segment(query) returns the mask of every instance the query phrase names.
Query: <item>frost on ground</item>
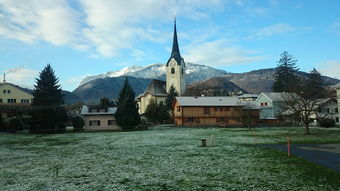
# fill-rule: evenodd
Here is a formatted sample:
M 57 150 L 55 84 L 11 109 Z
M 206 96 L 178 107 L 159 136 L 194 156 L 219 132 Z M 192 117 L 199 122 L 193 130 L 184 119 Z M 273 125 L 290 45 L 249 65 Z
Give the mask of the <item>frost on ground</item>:
M 13 134 L 0 134 L 0 190 L 309 190 L 340 190 L 340 173 L 325 168 L 296 157 L 288 158 L 286 153 L 264 148 L 253 147 L 256 138 L 256 143 L 284 143 L 288 134 L 295 143 L 312 142 L 340 142 L 340 132 L 337 128 L 332 130 L 322 129 L 312 129 L 313 135 L 305 136 L 302 128 L 263 128 L 250 131 L 246 129 L 188 128 L 155 128 L 154 130 L 131 132 L 72 133 L 67 134 L 45 135 Z M 207 138 L 213 134 L 216 138 L 216 147 L 205 148 L 200 146 L 200 138 Z

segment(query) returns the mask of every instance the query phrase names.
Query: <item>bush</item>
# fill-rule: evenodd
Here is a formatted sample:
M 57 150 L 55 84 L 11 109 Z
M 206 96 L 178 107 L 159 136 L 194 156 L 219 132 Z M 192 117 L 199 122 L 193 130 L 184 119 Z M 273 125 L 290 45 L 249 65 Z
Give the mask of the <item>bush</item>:
M 22 121 L 19 117 L 14 117 L 16 118 L 11 118 L 8 123 L 8 132 L 12 133 L 16 133 L 16 131 L 24 129 L 24 125 Z
M 84 119 L 80 116 L 75 116 L 77 117 L 73 118 L 72 124 L 74 128 L 74 131 L 79 131 L 83 130 L 84 124 Z
M 322 118 L 324 119 L 320 119 L 319 122 L 320 126 L 323 127 L 327 128 L 330 127 L 334 127 L 335 125 L 335 121 L 332 119 L 326 118 Z

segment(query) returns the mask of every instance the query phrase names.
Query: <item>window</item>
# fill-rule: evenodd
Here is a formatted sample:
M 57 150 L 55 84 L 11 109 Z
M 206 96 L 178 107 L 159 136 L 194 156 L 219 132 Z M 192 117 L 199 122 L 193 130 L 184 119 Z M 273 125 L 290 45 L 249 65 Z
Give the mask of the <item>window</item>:
M 182 67 L 182 74 L 184 74 L 184 69 Z
M 326 112 L 329 113 L 330 113 L 330 109 L 328 108 L 326 108 Z
M 219 112 L 220 111 L 223 111 L 223 107 L 218 107 Z
M 210 108 L 208 107 L 204 107 L 204 114 L 210 114 Z
M 264 103 L 262 101 L 261 106 L 264 106 Z
M 190 117 L 189 118 L 185 118 L 185 120 L 183 121 L 188 122 L 193 122 L 194 120 L 194 118 Z
M 225 118 L 216 118 L 216 122 L 220 123 L 218 122 L 224 122 L 225 120 Z
M 335 113 L 338 113 L 338 108 L 335 108 Z
M 171 68 L 171 74 L 175 74 L 175 68 Z
M 21 103 L 29 103 L 29 100 L 27 99 L 21 99 Z
M 3 93 L 6 94 L 6 90 L 3 90 Z
M 115 125 L 115 120 L 108 120 L 108 125 L 111 125 L 109 126 L 114 125 Z
M 3 103 L 2 97 L 0 100 L 0 103 Z
M 265 102 L 264 105 L 267 106 L 267 102 Z
M 92 120 L 90 121 L 89 122 L 89 126 L 100 126 L 100 120 Z
M 337 116 L 336 118 L 336 122 L 339 122 L 339 118 Z
M 180 112 L 180 108 L 181 107 L 177 106 L 177 111 Z
M 16 99 L 9 99 L 8 98 L 7 103 L 16 103 Z
M 229 111 L 231 109 L 229 107 L 225 107 L 225 111 Z
M 11 90 L 7 90 L 7 94 L 10 94 L 11 92 Z
M 214 111 L 217 111 L 217 107 L 214 107 Z

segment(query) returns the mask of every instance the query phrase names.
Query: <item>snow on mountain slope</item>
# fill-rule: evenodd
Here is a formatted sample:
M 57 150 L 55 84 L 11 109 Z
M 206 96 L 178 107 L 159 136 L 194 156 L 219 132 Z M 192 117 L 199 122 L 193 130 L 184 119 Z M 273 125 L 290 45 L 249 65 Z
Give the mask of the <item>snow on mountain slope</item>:
M 97 79 L 109 77 L 129 76 L 140 78 L 147 78 L 165 80 L 166 65 L 158 63 L 156 64 L 152 64 L 144 67 L 142 66 L 136 66 L 126 67 L 122 69 L 117 71 L 113 71 L 102 74 L 92 76 L 88 76 L 81 81 L 79 86 L 80 86 L 90 81 Z M 189 84 L 193 82 L 201 81 L 209 78 L 226 74 L 226 72 L 222 70 L 216 69 L 208 66 L 190 63 L 186 63 L 187 68 L 186 71 L 186 83 Z

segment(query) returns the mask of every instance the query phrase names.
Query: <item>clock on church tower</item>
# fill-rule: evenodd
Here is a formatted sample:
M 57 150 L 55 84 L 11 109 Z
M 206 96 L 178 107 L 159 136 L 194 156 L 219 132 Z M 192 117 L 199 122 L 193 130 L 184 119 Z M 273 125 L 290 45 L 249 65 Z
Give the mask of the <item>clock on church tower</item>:
M 175 86 L 174 87 L 179 94 L 180 95 L 184 94 L 185 88 L 185 63 L 183 58 L 181 57 L 179 49 L 177 35 L 176 24 L 176 20 L 175 18 L 174 25 L 174 32 L 172 50 L 171 55 L 166 65 L 166 91 L 168 92 L 171 86 Z

